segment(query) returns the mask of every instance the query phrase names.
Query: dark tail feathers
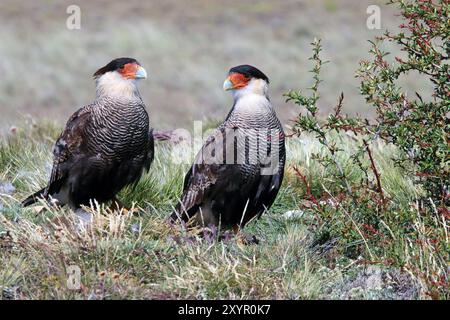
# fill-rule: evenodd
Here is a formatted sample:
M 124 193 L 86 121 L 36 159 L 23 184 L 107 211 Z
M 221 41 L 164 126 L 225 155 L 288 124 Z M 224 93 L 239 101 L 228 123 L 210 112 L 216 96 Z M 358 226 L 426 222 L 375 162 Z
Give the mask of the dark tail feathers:
M 39 198 L 45 198 L 45 188 L 42 189 L 31 195 L 24 200 L 22 202 L 22 206 L 25 207 L 29 206 L 37 202 Z

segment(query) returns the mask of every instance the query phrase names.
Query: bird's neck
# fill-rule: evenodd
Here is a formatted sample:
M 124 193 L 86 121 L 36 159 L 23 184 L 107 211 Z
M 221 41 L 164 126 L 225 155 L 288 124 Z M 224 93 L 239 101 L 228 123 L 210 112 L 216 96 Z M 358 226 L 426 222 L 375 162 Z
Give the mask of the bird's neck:
M 108 98 L 124 100 L 140 100 L 141 98 L 135 80 L 125 79 L 119 74 L 115 72 L 110 72 L 112 73 L 107 73 L 97 79 L 96 88 L 96 93 L 97 99 Z
M 271 112 L 272 110 L 271 104 L 268 97 L 265 95 L 254 93 L 249 93 L 239 97 L 234 104 L 233 112 L 249 114 L 254 114 L 254 115 L 266 113 Z
M 242 88 L 237 90 L 233 90 L 232 92 L 235 103 L 237 103 L 240 99 L 249 97 L 254 96 L 260 96 L 266 98 L 268 101 L 268 86 L 267 82 L 261 79 L 252 79 L 246 86 Z

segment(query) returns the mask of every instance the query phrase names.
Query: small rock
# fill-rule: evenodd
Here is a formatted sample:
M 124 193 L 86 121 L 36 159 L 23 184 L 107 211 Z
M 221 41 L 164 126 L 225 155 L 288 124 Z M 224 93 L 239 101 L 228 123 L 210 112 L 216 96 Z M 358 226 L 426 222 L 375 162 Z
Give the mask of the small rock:
M 304 215 L 304 211 L 300 210 L 292 210 L 288 211 L 283 214 L 283 218 L 287 220 L 299 219 L 300 218 Z
M 78 229 L 80 230 L 89 226 L 92 222 L 93 218 L 92 214 L 80 208 L 75 211 L 75 215 L 78 219 L 79 220 Z
M 131 227 L 131 231 L 134 233 L 139 233 L 140 231 L 140 224 L 136 223 L 134 224 L 132 224 Z
M 425 291 L 421 283 L 414 279 L 408 274 L 396 268 L 389 268 L 373 265 L 367 267 L 355 274 L 347 276 L 332 287 L 331 297 L 341 299 L 358 299 L 409 300 L 422 298 Z
M 366 287 L 372 290 L 381 290 L 383 284 L 382 277 L 382 272 L 381 268 L 376 267 L 372 266 L 370 266 L 366 269 L 365 274 L 366 278 L 365 283 Z
M 0 194 L 5 194 L 9 195 L 13 193 L 16 189 L 15 188 L 11 183 L 7 182 L 1 182 L 0 180 Z

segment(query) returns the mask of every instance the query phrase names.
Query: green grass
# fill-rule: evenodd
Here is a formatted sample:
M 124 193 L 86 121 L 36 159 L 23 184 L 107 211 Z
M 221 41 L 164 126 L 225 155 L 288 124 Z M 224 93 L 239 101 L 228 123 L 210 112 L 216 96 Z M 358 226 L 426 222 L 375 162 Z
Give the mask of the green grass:
M 175 148 L 178 156 L 190 159 L 188 149 L 181 144 L 173 146 L 166 143 L 157 143 L 155 160 L 149 173 L 142 178 L 135 188 L 123 190 L 119 197 L 128 205 L 138 207 L 138 213 L 110 211 L 103 206 L 93 205 L 89 210 L 93 215 L 92 225 L 81 227 L 73 212 L 66 208 L 56 210 L 43 203 L 24 209 L 20 207 L 20 200 L 33 191 L 44 185 L 51 169 L 51 147 L 60 130 L 49 122 L 26 127 L 0 139 L 0 182 L 11 182 L 17 190 L 12 194 L 0 194 L 0 266 L 0 297 L 22 299 L 170 299 L 182 298 L 203 299 L 227 298 L 236 299 L 313 299 L 342 298 L 400 298 L 398 294 L 385 293 L 384 289 L 371 288 L 363 282 L 366 262 L 361 257 L 351 258 L 345 255 L 339 243 L 333 246 L 331 241 L 317 247 L 317 240 L 322 229 L 317 224 L 313 210 L 305 210 L 301 216 L 286 218 L 285 212 L 298 209 L 305 200 L 305 187 L 293 174 L 291 167 L 295 164 L 306 173 L 317 192 L 322 187 L 333 189 L 332 174 L 322 170 L 311 157 L 312 152 L 324 152 L 314 140 L 309 138 L 291 138 L 288 143 L 288 162 L 284 184 L 273 207 L 258 220 L 247 227 L 244 232 L 256 235 L 261 241 L 259 245 L 243 245 L 235 237 L 228 241 L 218 241 L 199 238 L 178 227 L 170 227 L 165 221 L 180 193 L 184 174 L 188 167 L 174 163 L 171 158 Z M 416 252 L 420 252 L 422 267 L 418 270 L 408 269 L 413 294 L 408 298 L 426 298 L 427 287 L 419 287 L 422 272 L 441 270 L 447 259 L 432 252 L 425 252 L 400 234 L 386 252 L 377 253 L 377 257 L 398 256 L 397 262 L 404 260 L 404 266 L 421 266 L 410 261 Z M 375 147 L 375 154 L 387 193 L 400 207 L 409 204 L 417 193 L 410 180 L 393 167 L 387 158 L 396 151 L 381 144 Z M 67 287 L 67 267 L 77 265 L 81 270 L 81 288 L 73 291 Z M 370 264 L 384 272 L 399 271 L 400 263 L 387 266 L 381 260 Z M 342 221 L 342 212 L 336 209 L 330 217 L 329 225 L 336 226 Z M 415 222 L 417 228 L 427 227 L 418 218 Z M 343 148 L 351 148 L 347 141 L 342 141 Z M 398 232 L 396 225 L 389 225 L 393 232 Z M 396 288 L 395 279 L 388 286 Z

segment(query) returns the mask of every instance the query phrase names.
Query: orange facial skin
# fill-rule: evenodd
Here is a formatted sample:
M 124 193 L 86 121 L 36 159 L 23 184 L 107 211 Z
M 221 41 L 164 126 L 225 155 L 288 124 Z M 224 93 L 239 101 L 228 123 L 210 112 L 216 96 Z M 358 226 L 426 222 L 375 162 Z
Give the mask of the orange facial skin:
M 239 89 L 245 87 L 248 83 L 250 79 L 245 76 L 245 75 L 238 73 L 233 73 L 229 75 L 229 78 L 231 82 L 233 85 L 233 89 Z
M 139 67 L 139 65 L 135 63 L 126 63 L 120 70 L 119 68 L 119 72 L 124 78 L 129 79 L 135 79 L 137 70 Z

